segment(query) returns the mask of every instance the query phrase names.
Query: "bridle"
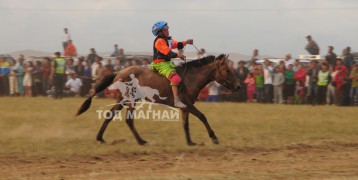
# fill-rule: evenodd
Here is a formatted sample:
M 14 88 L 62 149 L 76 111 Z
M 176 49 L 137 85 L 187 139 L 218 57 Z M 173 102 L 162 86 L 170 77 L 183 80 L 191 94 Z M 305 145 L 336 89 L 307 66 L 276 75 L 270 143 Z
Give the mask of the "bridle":
M 218 84 L 219 83 L 226 87 L 227 88 L 236 81 L 237 81 L 238 78 L 237 78 L 235 74 L 234 75 L 233 73 L 234 77 L 231 81 L 224 77 L 224 75 L 222 75 L 220 70 L 219 69 L 219 62 L 215 62 L 216 71 L 218 72 L 219 76 L 223 77 L 221 78 L 224 79 L 224 82 L 219 82 L 218 80 Z

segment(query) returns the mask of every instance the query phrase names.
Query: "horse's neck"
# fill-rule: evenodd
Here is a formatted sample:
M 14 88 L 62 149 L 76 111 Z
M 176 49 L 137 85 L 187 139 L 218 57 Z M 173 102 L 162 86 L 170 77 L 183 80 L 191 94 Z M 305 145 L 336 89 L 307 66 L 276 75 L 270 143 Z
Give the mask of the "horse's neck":
M 195 95 L 199 93 L 204 87 L 212 81 L 214 80 L 213 75 L 216 69 L 215 70 L 215 65 L 212 63 L 209 64 L 198 68 L 192 68 L 191 70 L 192 76 L 197 77 L 190 80 L 192 82 L 191 85 L 193 87 L 187 87 L 190 88 L 192 90 L 197 91 L 193 94 Z M 194 98 L 196 98 L 195 96 Z

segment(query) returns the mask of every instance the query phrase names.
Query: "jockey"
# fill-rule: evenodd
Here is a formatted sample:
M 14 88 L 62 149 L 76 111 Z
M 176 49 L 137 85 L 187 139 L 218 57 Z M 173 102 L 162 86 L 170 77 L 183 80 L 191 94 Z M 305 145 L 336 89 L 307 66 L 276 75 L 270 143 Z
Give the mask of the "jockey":
M 162 21 L 158 21 L 153 25 L 152 30 L 153 35 L 156 36 L 153 46 L 153 62 L 151 63 L 151 67 L 156 70 L 162 75 L 166 77 L 171 83 L 174 99 L 174 106 L 180 108 L 186 108 L 186 105 L 181 102 L 178 96 L 178 86 L 181 82 L 181 78 L 175 71 L 175 65 L 171 62 L 171 58 L 184 58 L 184 55 L 180 52 L 176 53 L 171 51 L 175 49 L 181 50 L 187 44 L 193 44 L 193 39 L 189 39 L 185 41 L 179 42 L 172 39 L 169 35 L 169 28 L 166 22 Z

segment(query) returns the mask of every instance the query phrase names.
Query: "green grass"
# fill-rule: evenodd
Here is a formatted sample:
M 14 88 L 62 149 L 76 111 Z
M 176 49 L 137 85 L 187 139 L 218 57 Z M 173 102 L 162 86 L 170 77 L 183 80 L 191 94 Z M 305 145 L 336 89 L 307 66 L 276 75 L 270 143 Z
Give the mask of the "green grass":
M 0 126 L 0 154 L 8 156 L 43 156 L 62 157 L 74 155 L 99 155 L 115 153 L 152 153 L 199 150 L 210 150 L 223 151 L 230 149 L 243 150 L 249 148 L 262 149 L 285 148 L 301 144 L 313 146 L 328 146 L 352 144 L 358 144 L 358 134 L 357 107 L 315 106 L 265 105 L 259 104 L 237 103 L 197 103 L 197 107 L 205 114 L 220 141 L 220 145 L 213 145 L 203 125 L 196 117 L 190 116 L 190 128 L 193 141 L 203 146 L 190 147 L 186 145 L 181 121 L 175 122 L 158 122 L 147 120 L 136 120 L 135 124 L 141 136 L 152 144 L 148 146 L 138 146 L 132 134 L 124 121 L 115 121 L 110 123 L 108 128 L 104 135 L 105 140 L 109 143 L 115 140 L 126 140 L 124 142 L 113 145 L 103 145 L 96 142 L 95 138 L 103 121 L 98 119 L 95 110 L 102 106 L 114 103 L 114 100 L 102 99 L 94 99 L 91 107 L 88 112 L 75 119 L 71 117 L 84 100 L 79 98 L 56 100 L 45 98 L 7 98 L 1 97 L 0 110 L 1 115 Z

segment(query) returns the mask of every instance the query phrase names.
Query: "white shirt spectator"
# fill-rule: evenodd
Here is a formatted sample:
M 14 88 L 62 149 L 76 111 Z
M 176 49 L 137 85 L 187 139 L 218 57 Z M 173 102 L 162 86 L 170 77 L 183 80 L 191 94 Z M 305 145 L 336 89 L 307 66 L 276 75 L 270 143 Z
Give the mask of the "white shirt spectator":
M 285 60 L 284 63 L 285 63 L 285 67 L 288 68 L 289 64 L 295 65 L 293 64 L 295 63 L 294 59 L 288 59 L 290 60 Z
M 209 83 L 208 87 L 209 89 L 209 95 L 219 95 L 219 91 L 220 83 L 219 85 L 216 81 L 212 81 L 214 82 Z
M 91 67 L 92 73 L 92 79 L 96 80 L 98 77 L 97 70 L 99 66 L 97 63 L 93 63 Z
M 71 36 L 68 32 L 66 35 L 66 32 L 63 36 L 63 42 L 68 42 L 66 41 L 71 40 Z
M 77 93 L 79 93 L 80 89 L 82 85 L 82 83 L 81 79 L 77 78 L 74 79 L 72 78 L 68 80 L 65 85 L 68 89 L 69 87 L 71 91 Z
M 264 84 L 272 84 L 272 74 L 270 70 L 269 71 L 269 67 L 265 68 L 264 69 Z

